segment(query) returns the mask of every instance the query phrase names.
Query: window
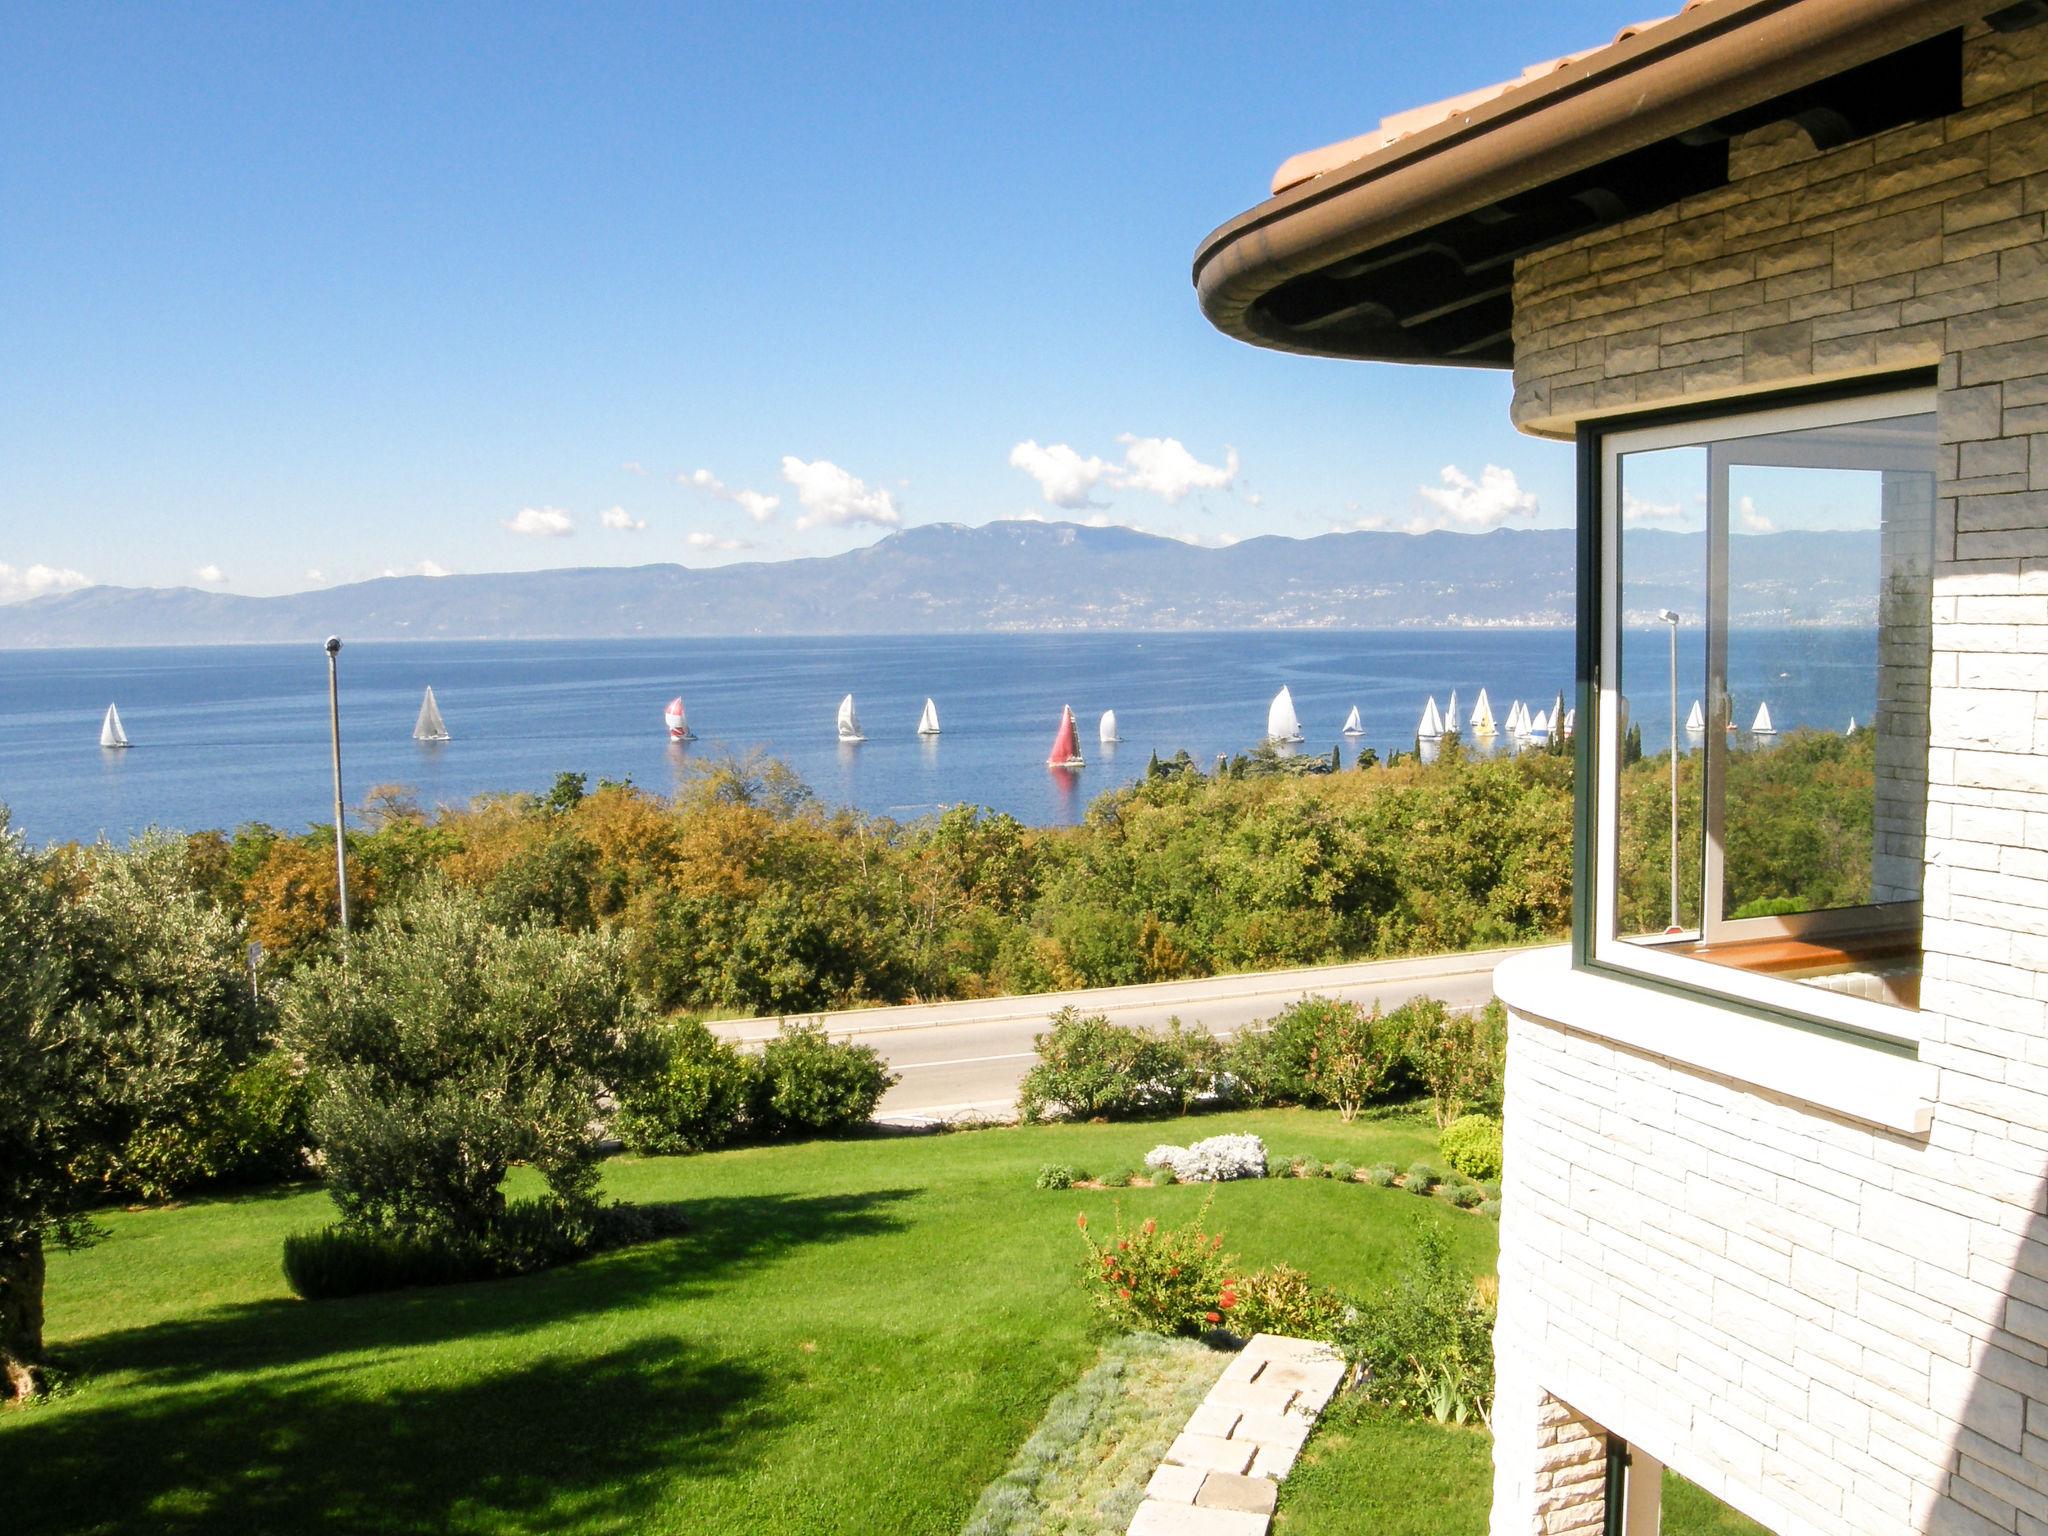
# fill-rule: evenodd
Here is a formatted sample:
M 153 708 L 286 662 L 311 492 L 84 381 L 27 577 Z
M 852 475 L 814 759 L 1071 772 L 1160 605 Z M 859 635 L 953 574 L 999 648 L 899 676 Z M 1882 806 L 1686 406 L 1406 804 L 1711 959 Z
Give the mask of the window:
M 1599 478 L 1594 833 L 1596 868 L 1590 951 L 1595 961 L 1876 1035 L 1911 1039 L 1919 987 L 1936 442 L 1931 391 L 1922 389 L 1593 434 Z

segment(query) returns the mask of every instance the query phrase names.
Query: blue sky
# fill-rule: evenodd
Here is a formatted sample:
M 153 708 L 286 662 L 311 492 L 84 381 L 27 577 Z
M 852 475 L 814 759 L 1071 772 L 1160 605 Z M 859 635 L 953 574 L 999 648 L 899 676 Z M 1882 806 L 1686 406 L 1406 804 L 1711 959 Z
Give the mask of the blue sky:
M 1354 0 L 1347 5 L 725 6 L 15 6 L 0 74 L 0 601 L 85 580 L 275 592 L 399 571 L 770 558 L 832 553 L 921 522 L 1029 515 L 1104 519 L 1206 541 L 1345 526 L 1569 522 L 1570 452 L 1512 432 L 1505 374 L 1334 364 L 1266 353 L 1221 338 L 1199 315 L 1188 279 L 1195 242 L 1260 197 L 1281 158 L 1373 127 L 1381 115 L 1515 74 L 1528 61 L 1607 40 L 1641 3 L 1553 6 L 1481 0 L 1445 9 Z

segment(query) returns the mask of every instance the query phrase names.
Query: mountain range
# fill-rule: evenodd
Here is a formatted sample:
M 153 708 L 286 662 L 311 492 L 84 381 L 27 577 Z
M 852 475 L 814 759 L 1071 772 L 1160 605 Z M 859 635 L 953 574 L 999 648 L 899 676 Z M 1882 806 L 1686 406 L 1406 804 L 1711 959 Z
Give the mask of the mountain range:
M 933 523 L 890 534 L 871 546 L 833 556 L 696 569 L 670 563 L 469 575 L 388 577 L 283 596 L 254 597 L 192 589 L 95 586 L 0 607 L 0 648 L 290 642 L 339 634 L 352 640 L 581 638 L 1048 630 L 1569 626 L 1575 614 L 1575 534 L 1570 530 L 1497 530 L 1481 534 L 1354 531 L 1297 539 L 1268 535 L 1213 549 L 1124 528 L 1014 520 L 977 526 Z M 1743 537 L 1730 599 L 1735 622 L 1755 624 L 1874 624 L 1875 532 L 1791 532 Z M 1628 530 L 1628 610 L 1698 609 L 1702 540 L 1697 533 Z

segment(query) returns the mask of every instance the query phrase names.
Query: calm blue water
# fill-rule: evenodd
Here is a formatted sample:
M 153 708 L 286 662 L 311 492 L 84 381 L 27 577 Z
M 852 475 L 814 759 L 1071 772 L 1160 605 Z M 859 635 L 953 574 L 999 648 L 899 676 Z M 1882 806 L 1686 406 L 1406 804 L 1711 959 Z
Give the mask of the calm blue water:
M 1200 762 L 1250 747 L 1263 734 L 1266 704 L 1282 682 L 1291 686 L 1311 751 L 1328 751 L 1354 702 L 1379 752 L 1410 747 L 1424 695 L 1457 689 L 1465 706 L 1485 685 L 1500 717 L 1517 696 L 1544 705 L 1571 681 L 1571 635 L 1561 630 L 955 636 L 900 638 L 350 644 L 341 655 L 345 792 L 353 805 L 372 784 L 406 784 L 429 807 L 496 790 L 542 790 L 564 769 L 670 791 L 694 758 L 760 749 L 788 761 L 824 800 L 906 819 L 961 800 L 990 806 L 1037 824 L 1076 822 L 1094 796 L 1143 772 L 1149 752 L 1187 749 Z M 325 655 L 313 645 L 0 652 L 0 796 L 31 840 L 125 838 L 151 824 L 187 830 L 261 820 L 292 830 L 330 818 Z M 1739 701 L 1767 696 L 1780 728 L 1868 717 L 1874 639 L 1868 632 L 1804 631 L 1792 636 L 1736 636 L 1731 683 Z M 1043 766 L 1063 703 L 1080 717 L 1087 766 L 1069 775 Z M 1635 706 L 1652 751 L 1665 730 L 1668 661 L 1643 651 L 1658 683 Z M 422 688 L 432 683 L 454 740 L 427 747 L 409 739 Z M 835 742 L 834 709 L 850 689 L 870 740 L 854 748 Z M 661 727 L 662 705 L 681 692 L 699 741 L 671 746 Z M 101 714 L 116 701 L 135 747 L 122 753 L 96 746 Z M 926 693 L 938 700 L 944 735 L 925 743 L 913 731 Z M 1114 707 L 1125 740 L 1113 749 L 1096 744 L 1096 718 Z M 1697 659 L 1681 636 L 1681 668 L 1696 674 Z

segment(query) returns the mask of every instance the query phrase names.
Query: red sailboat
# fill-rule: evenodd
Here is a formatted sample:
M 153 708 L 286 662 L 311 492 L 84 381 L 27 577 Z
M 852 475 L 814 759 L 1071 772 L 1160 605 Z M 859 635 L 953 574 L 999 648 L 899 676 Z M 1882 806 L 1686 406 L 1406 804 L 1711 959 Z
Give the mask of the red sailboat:
M 1063 706 L 1061 721 L 1047 763 L 1050 768 L 1066 768 L 1083 766 L 1084 761 L 1079 748 L 1075 718 L 1071 706 Z

